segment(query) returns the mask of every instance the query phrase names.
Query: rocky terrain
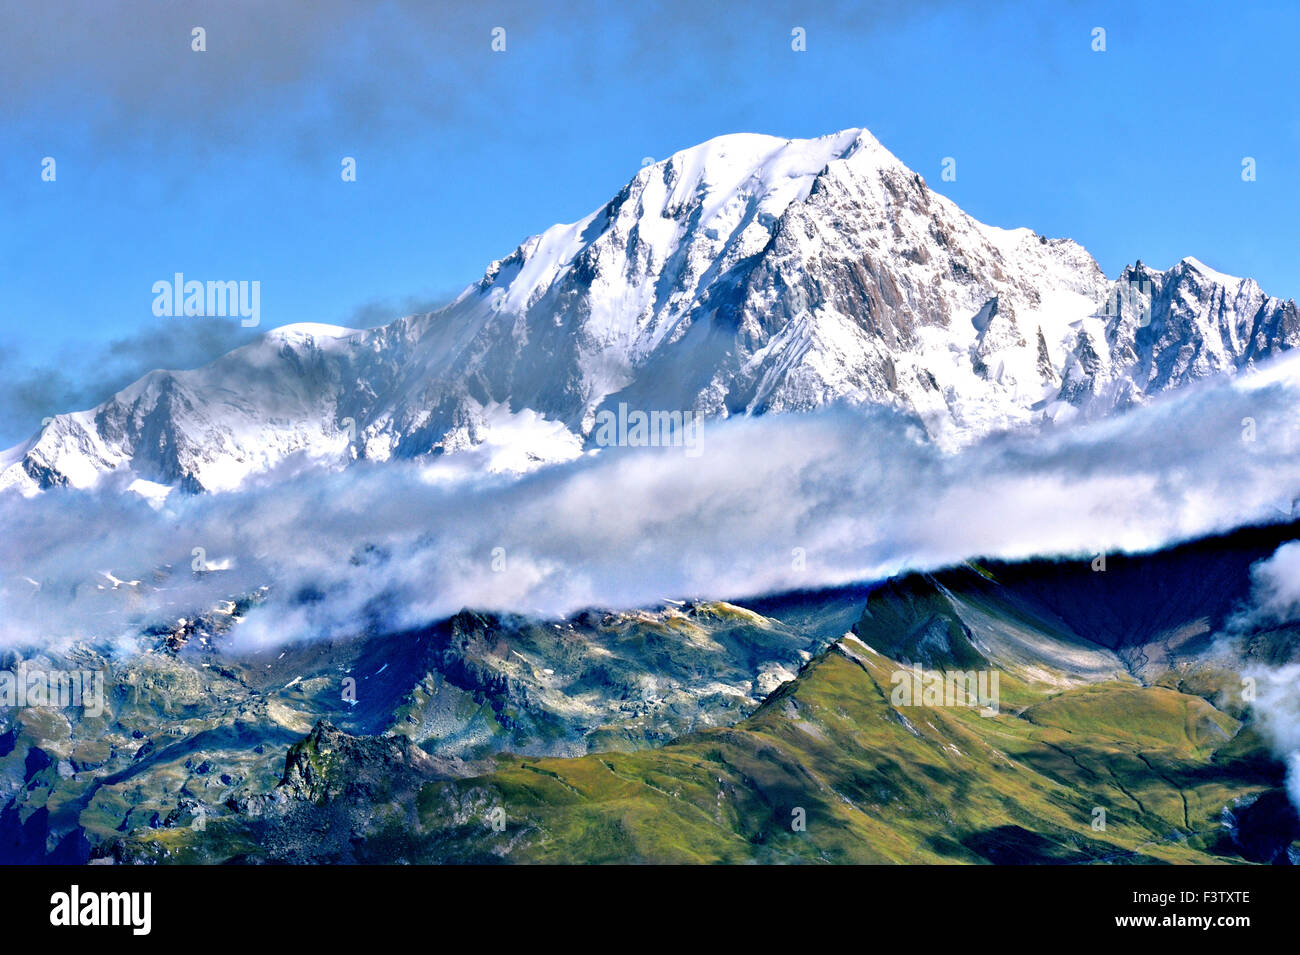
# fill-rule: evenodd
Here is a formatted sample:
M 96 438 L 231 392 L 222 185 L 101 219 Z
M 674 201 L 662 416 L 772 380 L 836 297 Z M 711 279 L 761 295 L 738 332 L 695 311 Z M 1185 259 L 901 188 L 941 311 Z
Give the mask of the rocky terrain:
M 367 634 L 256 653 L 231 652 L 228 641 L 242 608 L 192 618 L 147 634 L 136 651 L 81 648 L 69 656 L 28 656 L 26 667 L 105 673 L 103 713 L 84 708 L 24 707 L 0 709 L 0 856 L 12 860 L 80 860 L 93 846 L 139 828 L 160 831 L 204 823 L 227 812 L 229 802 L 277 795 L 287 749 L 324 719 L 355 735 L 392 737 L 445 773 L 464 774 L 501 750 L 539 755 L 579 755 L 595 749 L 630 749 L 662 742 L 698 728 L 730 724 L 750 713 L 853 618 L 852 595 L 834 593 L 795 613 L 796 626 L 725 603 L 672 606 L 630 614 L 594 612 L 556 623 L 467 612 L 416 632 Z M 16 668 L 20 658 L 11 652 L 3 665 Z
M 159 633 L 155 650 L 122 662 L 84 658 L 79 663 L 109 668 L 108 705 L 100 719 L 45 707 L 7 711 L 0 746 L 6 801 L 0 816 L 0 851 L 10 860 L 158 862 L 715 861 L 924 861 L 1009 862 L 1296 861 L 1300 827 L 1284 789 L 1285 765 L 1241 691 L 1243 671 L 1297 661 L 1300 638 L 1293 624 L 1225 635 L 1251 590 L 1250 567 L 1296 535 L 1292 525 L 1248 530 L 1143 557 L 1116 558 L 1100 573 L 1086 561 L 985 562 L 888 581 L 875 588 L 789 595 L 740 605 L 689 605 L 627 615 L 587 614 L 558 623 L 464 613 L 419 633 L 377 635 L 236 660 L 220 653 L 221 625 L 192 621 L 186 637 Z M 898 702 L 893 691 L 913 663 L 934 672 L 998 673 L 996 714 L 971 706 Z M 1095 809 L 1106 810 L 1106 828 L 1093 829 Z M 797 808 L 805 828 L 790 828 Z

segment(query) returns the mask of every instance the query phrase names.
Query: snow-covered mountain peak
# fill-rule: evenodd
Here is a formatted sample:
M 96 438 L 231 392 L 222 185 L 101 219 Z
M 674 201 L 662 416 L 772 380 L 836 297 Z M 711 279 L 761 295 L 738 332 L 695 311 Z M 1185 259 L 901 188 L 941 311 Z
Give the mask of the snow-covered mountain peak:
M 301 322 L 278 327 L 267 332 L 265 336 L 268 341 L 307 345 L 329 341 L 357 334 L 361 330 L 324 323 Z
M 733 258 L 755 253 L 770 236 L 770 226 L 792 204 L 806 199 L 816 177 L 833 161 L 851 158 L 863 165 L 871 155 L 876 162 L 901 165 L 864 130 L 852 129 L 811 140 L 789 140 L 767 135 L 743 133 L 720 136 L 644 166 L 608 204 L 576 222 L 557 225 L 523 242 L 512 255 L 491 265 L 477 289 L 498 309 L 518 311 L 531 307 L 567 268 L 593 272 L 606 248 L 632 259 L 629 264 L 657 277 L 685 257 L 714 259 L 728 250 Z M 638 313 L 651 303 L 630 269 L 623 282 L 605 276 L 608 308 L 626 317 L 635 303 Z M 633 333 L 633 327 L 607 316 L 604 325 L 611 335 Z
M 211 490 L 232 487 L 294 455 L 334 463 L 480 450 L 484 467 L 517 470 L 571 457 L 592 443 L 597 414 L 620 405 L 712 416 L 806 411 L 840 400 L 888 405 L 914 417 L 937 442 L 953 447 L 998 429 L 1113 412 L 1205 375 L 1238 370 L 1300 343 L 1296 304 L 1266 296 L 1253 281 L 1224 275 L 1189 257 L 1163 272 L 1137 264 L 1109 282 L 1087 251 L 1073 241 L 979 223 L 935 190 L 864 130 L 850 129 L 816 139 L 792 140 L 752 133 L 721 136 L 642 167 L 602 208 L 524 240 L 444 309 L 364 331 L 311 323 L 286 325 L 194 372 L 154 371 L 91 411 L 57 417 L 32 440 L 0 457 L 0 487 L 84 486 L 119 468 L 146 482 Z
M 1211 268 L 1193 256 L 1185 256 L 1178 264 L 1186 269 L 1194 271 L 1214 283 L 1225 287 L 1234 289 L 1247 279 L 1231 276 Z
M 742 133 L 723 135 L 678 152 L 663 160 L 645 166 L 632 181 L 643 186 L 658 179 L 667 185 L 666 202 L 660 209 L 671 214 L 685 208 L 700 208 L 700 222 L 706 222 L 737 193 L 759 197 L 775 205 L 788 205 L 794 198 L 806 198 L 812 179 L 833 161 L 853 159 L 856 165 L 902 165 L 866 129 L 848 129 L 813 139 L 795 140 L 760 134 Z

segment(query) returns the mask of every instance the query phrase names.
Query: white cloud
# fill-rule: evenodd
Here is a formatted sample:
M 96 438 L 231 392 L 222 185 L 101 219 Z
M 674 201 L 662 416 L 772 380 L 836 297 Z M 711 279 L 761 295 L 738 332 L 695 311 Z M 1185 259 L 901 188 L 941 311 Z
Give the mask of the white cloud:
M 1248 669 L 1243 675 L 1255 680 L 1255 699 L 1253 705 L 1261 730 L 1275 752 L 1287 767 L 1287 791 L 1292 804 L 1300 810 L 1300 664 L 1290 664 L 1279 667 L 1256 667 Z
M 915 443 L 907 423 L 885 412 L 833 409 L 819 414 L 710 422 L 698 458 L 676 449 L 611 449 L 517 479 L 469 472 L 453 459 L 355 467 L 340 474 L 303 470 L 232 493 L 195 497 L 173 494 L 159 507 L 119 488 L 0 498 L 0 641 L 22 644 L 111 639 L 143 624 L 174 620 L 226 597 L 270 584 L 272 598 L 237 629 L 243 642 L 277 641 L 353 632 L 368 623 L 391 627 L 424 623 L 467 607 L 559 615 L 587 606 L 630 607 L 672 596 L 740 597 L 786 589 L 835 585 L 982 556 L 1006 558 L 1142 550 L 1280 516 L 1300 494 L 1299 362 L 1290 359 L 1265 376 L 1198 386 L 1117 419 L 1033 436 L 998 436 L 952 456 Z M 196 578 L 189 568 L 196 547 L 230 569 Z M 91 582 L 103 567 L 142 586 L 100 591 Z M 1243 418 L 1255 421 L 1255 442 L 1243 441 Z
M 1255 565 L 1252 570 L 1255 603 L 1254 616 L 1261 621 L 1284 623 L 1300 619 L 1300 541 L 1282 545 L 1270 558 Z
M 1254 681 L 1253 707 L 1262 732 L 1274 751 L 1287 767 L 1287 790 L 1292 804 L 1300 810 L 1300 664 L 1293 663 L 1277 667 L 1258 665 L 1247 668 L 1242 675 Z M 1281 546 L 1267 559 L 1252 566 L 1252 603 L 1229 623 L 1229 634 L 1247 632 L 1262 627 L 1267 628 L 1300 620 L 1300 542 L 1291 542 Z

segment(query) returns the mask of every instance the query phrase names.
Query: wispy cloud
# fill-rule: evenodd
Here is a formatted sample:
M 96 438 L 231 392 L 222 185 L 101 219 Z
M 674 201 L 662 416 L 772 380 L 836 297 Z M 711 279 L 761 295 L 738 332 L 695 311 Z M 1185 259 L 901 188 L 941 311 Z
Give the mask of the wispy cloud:
M 677 449 L 617 449 L 518 479 L 483 477 L 468 457 L 272 475 L 240 492 L 191 498 L 173 494 L 160 511 L 119 488 L 0 499 L 1 635 L 10 644 L 108 638 L 211 605 L 217 599 L 269 584 L 272 598 L 238 629 L 244 643 L 282 641 L 427 622 L 468 606 L 558 616 L 586 606 L 629 607 L 685 595 L 733 597 L 877 578 L 905 568 L 937 567 L 978 555 L 1003 557 L 1144 550 L 1253 522 L 1280 519 L 1300 492 L 1300 428 L 1293 413 L 1300 395 L 1300 363 L 1290 359 L 1272 371 L 1232 383 L 1205 384 L 1120 418 L 1040 437 L 998 437 L 948 457 L 917 441 L 909 423 L 884 412 L 837 409 L 814 415 L 740 419 L 705 427 L 703 455 L 691 458 Z M 229 569 L 198 576 L 191 572 L 195 549 Z M 105 587 L 105 571 L 141 587 Z M 1254 442 L 1244 438 L 1252 418 Z
M 474 119 L 491 99 L 482 67 L 492 28 L 503 27 L 521 50 L 545 36 L 552 71 L 589 83 L 608 71 L 610 42 L 617 43 L 620 71 L 641 77 L 663 73 L 665 47 L 694 66 L 693 84 L 708 75 L 724 80 L 744 54 L 736 20 L 772 22 L 772 45 L 788 43 L 790 23 L 865 34 L 932 9 L 954 5 L 951 0 L 834 2 L 814 10 L 780 0 L 731 6 L 671 0 L 623 9 L 612 19 L 608 6 L 591 0 L 572 0 L 543 6 L 523 0 L 497 0 L 484 4 L 432 4 L 409 0 L 363 5 L 344 0 L 317 0 L 309 8 L 244 0 L 119 0 L 110 4 L 88 0 L 54 7 L 0 0 L 0 46 L 7 66 L 0 76 L 0 120 L 18 121 L 46 109 L 97 142 L 173 149 L 180 138 L 189 149 L 220 149 L 257 140 L 269 128 L 299 138 L 304 146 L 319 136 L 371 139 L 416 122 Z M 206 52 L 193 55 L 191 30 L 204 29 Z
M 1258 663 L 1246 668 L 1241 675 L 1253 681 L 1251 702 L 1261 730 L 1278 757 L 1287 766 L 1287 788 L 1292 804 L 1300 810 L 1300 662 L 1275 666 Z M 1239 654 L 1234 645 L 1236 636 L 1300 622 L 1300 542 L 1290 542 L 1279 547 L 1268 559 L 1260 561 L 1251 568 L 1252 592 L 1250 604 L 1242 609 L 1228 625 L 1222 647 L 1234 660 Z
M 61 413 L 92 408 L 154 369 L 180 370 L 198 368 L 261 336 L 267 329 L 242 327 L 238 318 L 194 317 L 181 322 L 167 319 L 154 320 L 144 327 L 106 343 L 66 341 L 55 361 L 27 362 L 13 350 L 0 349 L 0 372 L 7 384 L 0 392 L 0 447 L 14 445 L 36 431 L 44 418 Z M 446 304 L 447 300 L 409 297 L 371 300 L 353 309 L 346 319 L 347 328 L 368 328 L 392 322 L 397 317 L 432 312 Z
M 1252 626 L 1286 623 L 1300 620 L 1300 542 L 1283 545 L 1266 561 L 1262 561 L 1252 569 L 1255 605 L 1245 616 L 1245 622 Z
M 0 371 L 7 384 L 0 392 L 0 443 L 8 444 L 36 431 L 44 417 L 92 407 L 155 368 L 194 369 L 253 339 L 257 333 L 241 327 L 239 319 L 215 318 L 194 318 L 182 323 L 158 321 L 109 342 L 85 345 L 69 340 L 55 361 L 30 363 L 11 351 L 0 350 Z

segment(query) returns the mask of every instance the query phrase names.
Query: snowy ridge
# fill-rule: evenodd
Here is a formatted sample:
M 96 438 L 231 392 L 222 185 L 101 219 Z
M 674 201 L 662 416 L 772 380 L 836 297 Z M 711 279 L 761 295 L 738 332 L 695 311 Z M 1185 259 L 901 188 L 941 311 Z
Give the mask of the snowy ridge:
M 621 402 L 640 409 L 691 410 L 712 417 L 810 410 L 840 400 L 888 405 L 912 416 L 941 447 L 958 447 L 994 430 L 1113 413 L 1196 379 L 1246 368 L 1300 343 L 1297 307 L 1188 257 L 1163 273 L 1138 264 L 1109 282 L 1086 251 L 1074 242 L 980 224 L 933 190 L 863 129 L 806 141 L 747 134 L 722 136 L 643 168 L 602 209 L 526 240 L 444 309 L 363 331 L 318 324 L 288 325 L 195 371 L 153 371 L 95 409 L 58 416 L 29 441 L 0 456 L 0 485 L 30 493 L 57 485 L 89 486 L 114 473 L 155 485 L 214 491 L 231 488 L 291 459 L 330 464 L 478 450 L 483 468 L 518 471 L 573 457 L 589 443 L 597 412 Z

